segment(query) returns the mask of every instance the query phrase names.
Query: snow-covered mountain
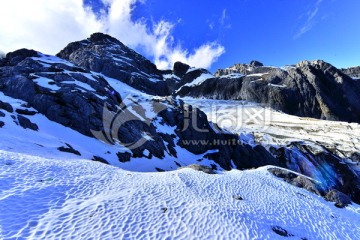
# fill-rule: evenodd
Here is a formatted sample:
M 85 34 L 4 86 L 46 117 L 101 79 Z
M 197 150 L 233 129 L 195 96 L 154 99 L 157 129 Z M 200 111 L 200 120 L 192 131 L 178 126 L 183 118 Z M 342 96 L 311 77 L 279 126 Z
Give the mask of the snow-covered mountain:
M 87 39 L 69 44 L 55 57 L 32 50 L 22 49 L 8 54 L 0 62 L 0 180 L 5 183 L 0 188 L 0 234 L 5 238 L 54 238 L 79 236 L 101 238 L 163 238 L 170 236 L 187 239 L 191 234 L 203 238 L 219 236 L 226 238 L 269 238 L 294 235 L 299 238 L 351 238 L 359 233 L 360 225 L 350 230 L 352 219 L 359 219 L 360 187 L 360 135 L 359 82 L 324 61 L 304 62 L 284 68 L 267 67 L 256 61 L 246 64 L 238 64 L 215 74 L 177 62 L 172 70 L 160 71 L 148 60 L 110 36 L 97 32 Z M 30 209 L 28 217 L 19 218 L 30 198 L 46 198 Z M 315 231 L 320 220 L 339 229 L 326 233 L 325 228 L 316 236 Z M 22 193 L 24 206 L 6 209 L 12 199 Z M 293 224 L 296 218 L 303 220 L 301 225 L 286 224 L 280 216 L 286 213 Z M 192 164 L 194 169 L 217 173 L 212 176 L 186 169 L 176 170 Z M 296 205 L 315 218 L 300 217 L 301 212 L 294 209 Z M 283 194 L 281 189 L 288 194 L 280 207 L 277 199 Z M 144 222 L 163 222 L 157 227 Z M 219 200 L 230 193 L 223 206 Z M 327 209 L 321 217 L 316 208 Z M 97 212 L 89 218 L 85 215 L 89 211 Z M 260 204 L 260 196 L 266 196 L 267 200 Z M 242 204 L 241 198 L 248 199 L 251 203 Z M 115 207 L 121 203 L 126 203 L 127 208 Z M 192 216 L 193 210 L 202 214 Z M 196 199 L 197 204 L 185 199 Z M 137 197 L 143 204 L 134 202 Z M 342 212 L 333 206 L 344 208 Z M 139 194 L 125 193 L 130 190 Z M 20 179 L 14 178 L 17 173 Z
M 360 82 L 352 78 L 330 64 L 320 60 L 314 61 L 303 61 L 293 66 L 280 67 L 263 66 L 259 63 L 245 64 L 238 64 L 224 70 L 217 71 L 217 78 L 209 78 L 205 81 L 183 87 L 175 93 L 181 96 L 203 97 L 217 99 L 222 99 L 245 100 L 264 104 L 274 109 L 293 115 L 321 119 L 352 122 L 360 123 Z

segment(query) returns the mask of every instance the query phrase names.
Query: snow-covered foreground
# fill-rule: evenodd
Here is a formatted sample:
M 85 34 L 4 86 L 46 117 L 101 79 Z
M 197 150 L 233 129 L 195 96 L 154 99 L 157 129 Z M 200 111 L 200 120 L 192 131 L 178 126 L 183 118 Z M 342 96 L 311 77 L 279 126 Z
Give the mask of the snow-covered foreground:
M 304 190 L 293 186 L 271 175 L 264 167 L 256 170 L 223 172 L 215 175 L 210 175 L 189 169 L 160 173 L 139 173 L 131 172 L 107 165 L 86 160 L 52 160 L 26 155 L 0 151 L 0 238 L 7 239 L 91 239 L 243 239 L 283 239 L 271 229 L 283 229 L 298 239 L 356 239 L 360 234 L 360 206 L 353 204 L 343 209 L 336 208 L 334 204 Z

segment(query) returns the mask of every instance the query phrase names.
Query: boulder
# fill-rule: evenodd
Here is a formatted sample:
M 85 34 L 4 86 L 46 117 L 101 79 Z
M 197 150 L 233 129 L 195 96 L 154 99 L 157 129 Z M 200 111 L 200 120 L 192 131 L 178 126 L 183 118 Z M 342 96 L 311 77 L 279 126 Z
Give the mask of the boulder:
M 350 204 L 351 204 L 351 199 L 345 194 L 337 190 L 333 189 L 326 194 L 324 198 L 328 201 L 333 202 L 335 202 L 335 206 L 340 207 L 338 208 L 343 208 Z
M 188 168 L 198 171 L 205 172 L 203 173 L 210 174 L 216 174 L 216 172 L 210 167 L 202 165 L 196 164 L 192 164 L 187 166 L 181 167 L 178 169 Z

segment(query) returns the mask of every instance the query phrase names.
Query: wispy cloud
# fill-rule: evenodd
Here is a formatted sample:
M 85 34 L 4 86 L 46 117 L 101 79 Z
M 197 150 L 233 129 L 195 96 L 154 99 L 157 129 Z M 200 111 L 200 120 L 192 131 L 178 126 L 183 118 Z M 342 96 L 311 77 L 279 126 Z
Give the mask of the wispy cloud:
M 231 28 L 231 24 L 228 23 L 228 21 L 229 17 L 227 13 L 227 9 L 225 9 L 227 8 L 223 9 L 221 16 L 219 20 L 219 22 L 221 26 L 221 27 L 225 28 L 229 28 L 227 29 Z
M 297 32 L 294 36 L 293 38 L 296 39 L 300 38 L 302 35 L 309 31 L 315 26 L 316 22 L 316 17 L 318 14 L 320 7 L 320 6 L 323 1 L 324 0 L 318 0 L 315 4 L 313 8 L 307 12 L 306 16 L 307 16 L 306 20 L 304 24 Z
M 224 47 L 215 42 L 207 42 L 195 49 L 189 50 L 178 44 L 175 44 L 175 39 L 172 32 L 177 23 L 165 21 L 156 22 L 149 28 L 144 20 L 134 20 L 132 16 L 134 5 L 136 3 L 144 3 L 144 0 L 101 0 L 107 7 L 107 11 L 103 11 L 99 13 L 94 13 L 90 7 L 83 4 L 83 0 L 59 0 L 55 1 L 43 0 L 30 1 L 16 0 L 10 1 L 0 1 L 0 7 L 3 11 L 0 15 L 0 49 L 6 52 L 12 51 L 23 47 L 35 49 L 47 53 L 54 54 L 62 49 L 69 42 L 86 38 L 92 33 L 100 31 L 109 33 L 120 40 L 125 44 L 133 48 L 142 50 L 157 64 L 159 68 L 171 68 L 175 61 L 182 61 L 197 67 L 209 68 L 225 51 Z

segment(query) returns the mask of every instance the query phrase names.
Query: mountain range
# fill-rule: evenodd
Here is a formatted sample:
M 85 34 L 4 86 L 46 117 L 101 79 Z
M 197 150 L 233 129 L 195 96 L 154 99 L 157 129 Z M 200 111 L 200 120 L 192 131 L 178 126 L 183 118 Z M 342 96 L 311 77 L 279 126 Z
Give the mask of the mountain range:
M 172 70 L 160 70 L 150 61 L 111 36 L 101 33 L 94 33 L 87 39 L 71 43 L 54 56 L 27 49 L 21 49 L 7 54 L 0 61 L 0 130 L 2 138 L 0 149 L 8 153 L 24 154 L 56 160 L 75 159 L 88 159 L 135 172 L 164 172 L 190 166 L 195 169 L 209 173 L 219 173 L 233 169 L 244 170 L 269 166 L 266 171 L 283 181 L 316 194 L 342 208 L 352 204 L 360 204 L 360 67 L 339 69 L 324 61 L 303 61 L 297 64 L 282 67 L 264 66 L 260 61 L 253 61 L 248 64 L 236 64 L 228 68 L 220 69 L 214 74 L 205 69 L 195 68 L 177 61 Z

